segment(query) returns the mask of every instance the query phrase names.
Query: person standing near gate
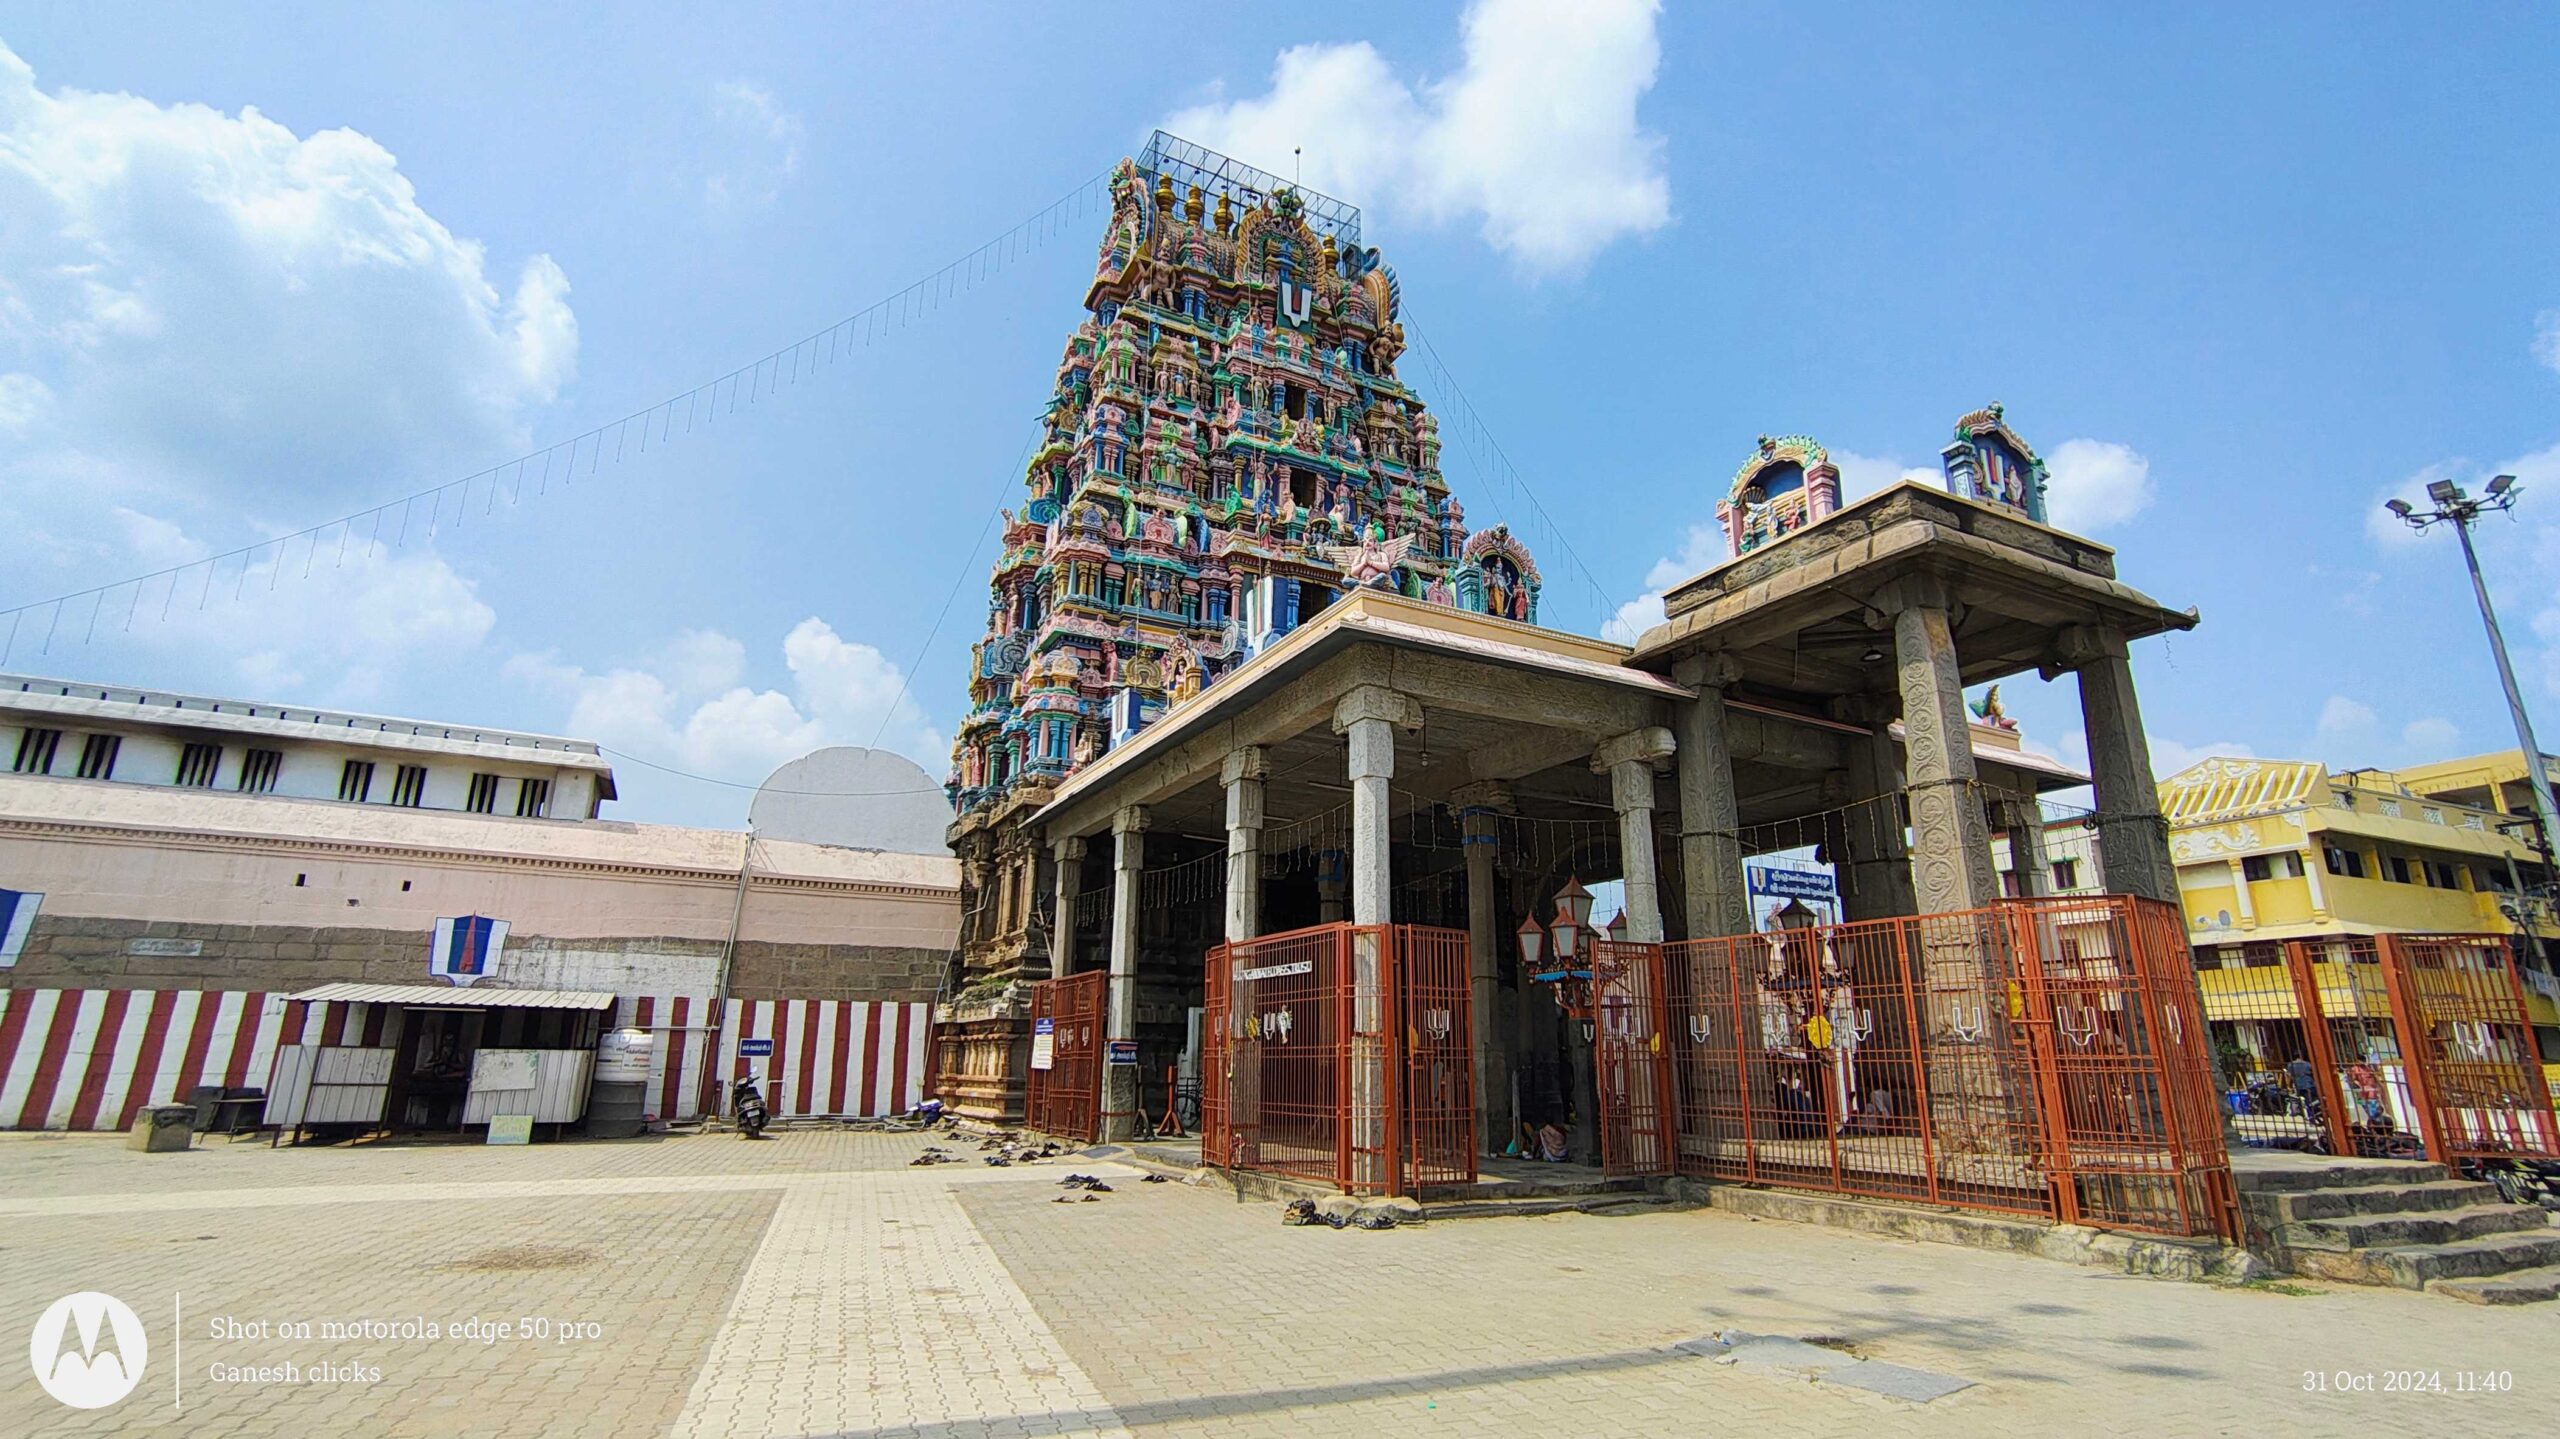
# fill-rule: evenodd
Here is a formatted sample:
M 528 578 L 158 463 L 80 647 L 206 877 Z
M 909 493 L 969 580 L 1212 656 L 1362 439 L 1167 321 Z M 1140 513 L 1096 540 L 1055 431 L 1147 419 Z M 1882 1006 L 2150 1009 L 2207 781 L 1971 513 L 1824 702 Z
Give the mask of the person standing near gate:
M 2286 1067 L 2300 1112 L 2307 1117 L 2315 1112 L 2316 1085 L 2314 1068 L 2307 1058 L 2297 1055 Z

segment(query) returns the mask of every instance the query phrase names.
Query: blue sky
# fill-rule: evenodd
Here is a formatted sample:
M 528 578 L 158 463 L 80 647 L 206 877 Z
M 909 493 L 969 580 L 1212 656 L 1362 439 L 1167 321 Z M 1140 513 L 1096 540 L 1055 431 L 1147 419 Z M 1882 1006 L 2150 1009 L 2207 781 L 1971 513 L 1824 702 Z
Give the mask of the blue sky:
M 189 563 L 483 469 L 688 390 L 902 288 L 1094 178 L 1164 121 L 1361 204 L 1427 338 L 1553 519 L 1550 530 L 1453 418 L 1447 468 L 1475 523 L 1521 523 L 1547 570 L 1549 621 L 1591 632 L 1721 549 L 1697 531 L 1758 433 L 1810 432 L 1859 487 L 1932 462 L 1956 415 L 1993 398 L 2056 465 L 2059 511 L 2121 549 L 2125 577 L 2205 623 L 2137 656 L 2160 767 L 2210 748 L 2384 765 L 2507 744 L 2503 712 L 2451 540 L 2375 522 L 2385 495 L 2514 469 L 2533 493 L 2482 540 L 2532 700 L 2560 730 L 2560 513 L 2560 16 L 2523 7 L 2240 7 L 1584 6 L 1489 0 L 1470 7 L 772 7 L 714 15 L 671 7 L 46 7 L 0 18 L 0 607 Z M 931 315 L 650 455 L 484 507 L 343 561 L 336 532 L 200 586 L 204 568 L 23 622 L 10 669 L 580 732 L 657 763 L 749 783 L 808 744 L 883 740 L 940 772 L 983 602 L 984 528 L 1029 440 L 1099 232 L 1088 215 L 939 302 Z M 744 795 L 623 763 L 623 817 L 734 824 Z M 2003 691 L 2034 740 L 2076 757 L 2073 689 L 2021 680 Z

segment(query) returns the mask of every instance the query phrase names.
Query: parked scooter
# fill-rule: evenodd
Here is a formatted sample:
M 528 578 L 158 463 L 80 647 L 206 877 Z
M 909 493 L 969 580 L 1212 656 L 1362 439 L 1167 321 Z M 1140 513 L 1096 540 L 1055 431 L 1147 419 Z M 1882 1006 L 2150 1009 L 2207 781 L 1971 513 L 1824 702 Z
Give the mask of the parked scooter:
M 767 1105 L 753 1074 L 739 1076 L 733 1083 L 731 1110 L 742 1137 L 753 1140 L 761 1138 L 770 1117 Z
M 2547 1210 L 2560 1211 L 2560 1163 L 2527 1157 L 2511 1158 L 2485 1158 L 2461 1160 L 2456 1169 L 2465 1179 L 2492 1184 L 2507 1202 L 2541 1207 Z

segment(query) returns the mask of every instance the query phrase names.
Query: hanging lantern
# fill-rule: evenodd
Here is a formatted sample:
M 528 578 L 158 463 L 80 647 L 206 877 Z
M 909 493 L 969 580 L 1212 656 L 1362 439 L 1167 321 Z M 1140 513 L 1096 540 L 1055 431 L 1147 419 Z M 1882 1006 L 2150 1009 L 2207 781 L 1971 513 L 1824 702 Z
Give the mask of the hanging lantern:
M 1628 932 L 1628 923 L 1626 910 L 1622 907 L 1608 924 L 1601 931 L 1610 942 L 1624 942 Z
M 1583 1022 L 1587 1037 L 1592 1011 L 1591 972 L 1581 951 L 1592 899 L 1577 879 L 1571 879 L 1560 893 L 1552 922 L 1552 957 L 1542 966 L 1532 956 L 1537 946 L 1530 936 L 1537 927 L 1534 920 L 1524 920 L 1521 929 L 1523 952 L 1532 980 L 1556 985 L 1556 1001 L 1567 1016 Z
M 1577 877 L 1571 877 L 1558 894 L 1559 911 L 1570 915 L 1572 923 L 1578 928 L 1588 928 L 1594 901 L 1590 892 L 1582 885 Z
M 1534 918 L 1524 918 L 1517 932 L 1521 961 L 1524 971 L 1534 975 L 1540 970 L 1546 936 L 1542 927 L 1538 925 Z

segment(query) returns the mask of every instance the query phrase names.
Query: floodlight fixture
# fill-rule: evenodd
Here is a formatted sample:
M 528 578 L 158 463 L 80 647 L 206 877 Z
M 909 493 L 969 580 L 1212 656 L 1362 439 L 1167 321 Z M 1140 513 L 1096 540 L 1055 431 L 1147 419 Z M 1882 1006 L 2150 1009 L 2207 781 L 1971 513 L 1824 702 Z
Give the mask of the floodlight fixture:
M 2462 497 L 2462 491 L 2453 481 L 2440 479 L 2429 484 L 2427 491 L 2429 498 L 2440 505 L 2450 505 L 2458 502 Z

